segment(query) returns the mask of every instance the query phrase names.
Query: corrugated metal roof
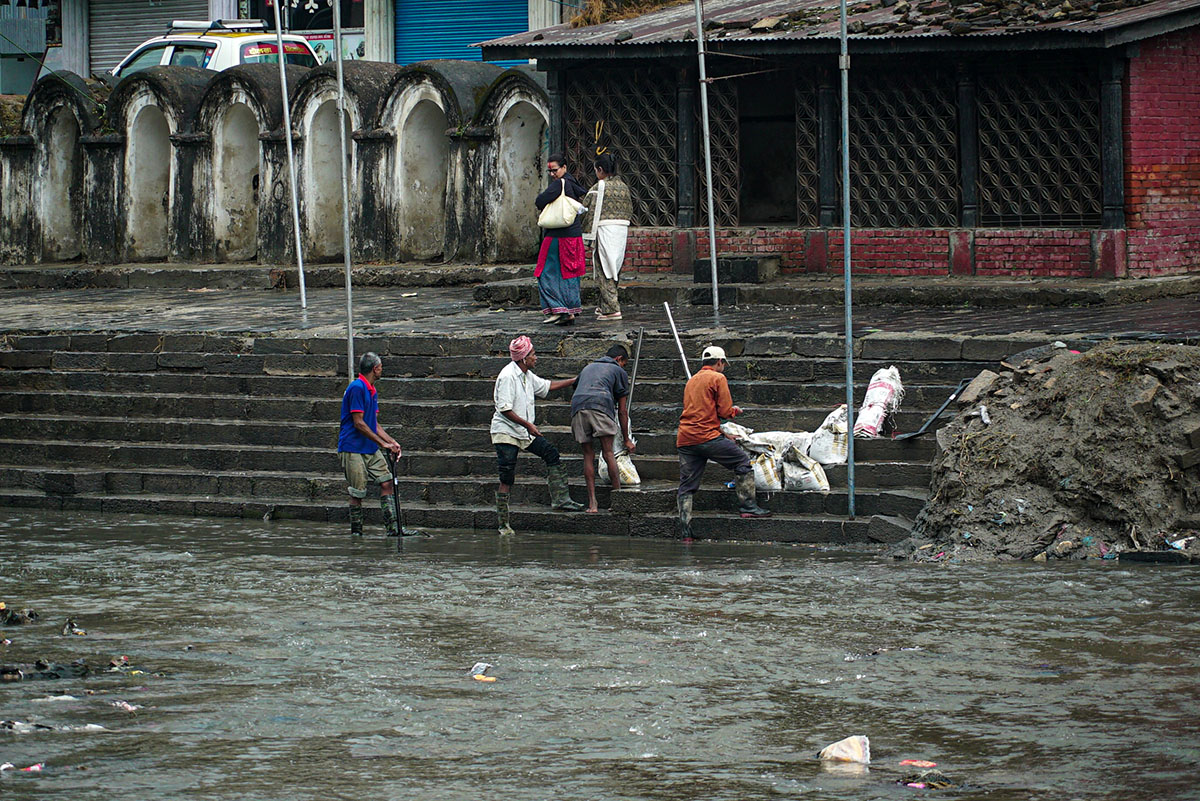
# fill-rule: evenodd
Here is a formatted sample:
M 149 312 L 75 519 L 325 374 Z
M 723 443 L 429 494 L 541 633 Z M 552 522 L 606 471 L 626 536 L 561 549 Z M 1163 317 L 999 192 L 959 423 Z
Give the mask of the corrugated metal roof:
M 970 2 L 943 0 L 848 0 L 848 21 L 856 39 L 935 37 L 973 38 L 982 35 L 1013 35 L 1031 31 L 1086 34 L 1105 32 L 1187 11 L 1200 11 L 1200 0 L 1156 0 L 1105 11 L 1091 10 L 1095 2 L 1079 0 L 1049 3 L 1046 10 L 1037 9 L 1027 0 L 1003 3 L 992 0 Z M 778 42 L 839 37 L 838 3 L 827 0 L 706 0 L 704 7 L 705 37 L 712 43 Z M 695 10 L 690 1 L 639 16 L 587 27 L 573 28 L 566 24 L 491 40 L 479 46 L 528 49 L 531 58 L 539 47 L 563 47 L 661 45 L 695 40 Z M 773 18 L 783 20 L 773 30 L 754 31 L 750 25 Z M 1020 19 L 1001 20 L 1003 6 L 1022 8 Z M 1098 3 L 1097 9 L 1125 3 L 1129 0 L 1109 0 Z M 957 21 L 956 33 L 944 26 L 949 20 Z M 901 22 L 904 7 L 908 7 L 907 22 Z

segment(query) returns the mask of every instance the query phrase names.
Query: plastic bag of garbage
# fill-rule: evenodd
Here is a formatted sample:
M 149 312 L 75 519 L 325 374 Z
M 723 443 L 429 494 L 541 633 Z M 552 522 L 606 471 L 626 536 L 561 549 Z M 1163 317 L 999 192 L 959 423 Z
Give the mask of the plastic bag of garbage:
M 640 476 L 628 452 L 622 451 L 615 456 L 621 486 L 639 485 L 641 481 Z M 598 480 L 602 483 L 610 482 L 608 466 L 606 460 L 601 456 L 598 461 Z
M 869 737 L 862 735 L 857 735 L 845 738 L 826 747 L 818 753 L 818 758 L 824 760 L 870 764 L 870 750 Z
M 808 451 L 808 455 L 823 465 L 844 464 L 847 460 L 848 449 L 846 404 L 842 404 L 829 414 L 813 436 Z
M 821 464 L 800 450 L 798 446 L 793 444 L 784 451 L 782 459 L 783 483 L 783 489 L 791 491 L 813 491 L 827 493 L 831 490 L 826 474 Z
M 876 371 L 869 384 L 862 406 L 857 414 L 854 429 L 854 436 L 864 438 L 877 438 L 887 416 L 897 411 L 903 398 L 904 392 L 898 369 L 893 366 Z

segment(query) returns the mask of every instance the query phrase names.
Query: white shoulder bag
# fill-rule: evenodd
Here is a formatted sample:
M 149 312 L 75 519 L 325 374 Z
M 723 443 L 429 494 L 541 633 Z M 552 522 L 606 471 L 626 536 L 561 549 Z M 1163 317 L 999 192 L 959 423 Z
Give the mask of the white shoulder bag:
M 583 208 L 583 204 L 567 195 L 565 187 L 565 179 L 562 179 L 562 190 L 559 196 L 545 207 L 538 216 L 538 227 L 549 229 L 565 228 L 573 224 L 579 212 Z

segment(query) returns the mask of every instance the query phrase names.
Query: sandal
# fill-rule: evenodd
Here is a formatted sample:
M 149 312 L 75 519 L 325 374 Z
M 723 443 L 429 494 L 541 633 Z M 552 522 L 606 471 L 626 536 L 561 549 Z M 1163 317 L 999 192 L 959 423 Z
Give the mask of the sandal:
M 564 315 L 558 314 L 549 314 L 544 317 L 541 324 L 549 324 L 556 323 Z

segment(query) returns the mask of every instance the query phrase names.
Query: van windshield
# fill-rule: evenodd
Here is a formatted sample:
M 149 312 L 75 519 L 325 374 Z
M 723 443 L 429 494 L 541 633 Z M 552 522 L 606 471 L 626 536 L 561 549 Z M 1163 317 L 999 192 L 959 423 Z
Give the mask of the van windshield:
M 241 63 L 278 63 L 278 47 L 275 42 L 258 42 L 248 43 L 241 46 Z M 287 64 L 305 67 L 315 67 L 319 64 L 309 49 L 299 42 L 284 41 L 285 60 Z

